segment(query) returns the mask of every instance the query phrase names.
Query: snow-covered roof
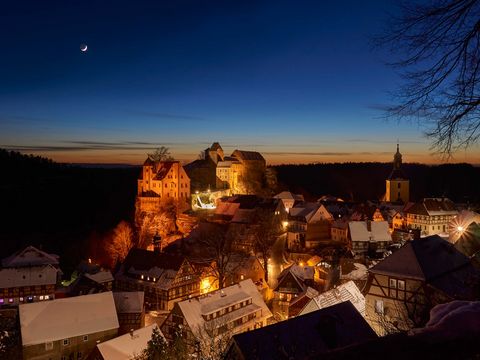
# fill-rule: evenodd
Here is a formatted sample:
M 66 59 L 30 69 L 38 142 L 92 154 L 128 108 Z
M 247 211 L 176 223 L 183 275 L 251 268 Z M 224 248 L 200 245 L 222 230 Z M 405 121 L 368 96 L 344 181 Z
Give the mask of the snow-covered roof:
M 219 202 L 215 210 L 215 215 L 232 216 L 234 216 L 237 210 L 239 209 L 240 205 L 239 203 L 227 202 Z
M 389 232 L 389 227 L 387 221 L 374 221 L 370 222 L 370 231 L 369 229 L 367 221 L 350 221 L 349 224 L 349 231 L 352 241 L 391 241 L 391 236 Z
M 115 329 L 119 327 L 112 291 L 94 294 L 27 304 L 21 304 L 19 308 L 22 343 L 24 346 L 44 343 L 89 334 Z
M 354 262 L 351 264 L 353 268 L 350 272 L 346 273 L 341 272 L 340 278 L 342 279 L 353 280 L 365 280 L 367 279 L 368 271 L 367 267 L 363 264 L 356 262 Z M 340 269 L 343 270 L 343 267 Z M 347 267 L 346 265 L 345 268 Z
M 260 310 L 262 314 L 260 318 L 256 317 L 256 321 L 260 321 L 268 318 L 272 316 L 256 286 L 250 278 L 235 285 L 194 298 L 179 302 L 174 306 L 178 306 L 190 328 L 194 332 L 204 329 L 208 322 L 204 318 L 207 314 L 211 314 L 225 308 L 251 300 L 251 304 L 235 309 L 220 317 L 216 317 L 218 326 L 244 316 L 250 313 L 254 313 Z
M 30 266 L 47 265 L 47 264 L 54 265 L 59 265 L 58 255 L 53 254 L 49 254 L 32 246 L 29 246 L 24 249 L 2 260 L 2 267 L 23 267 Z
M 117 313 L 140 313 L 143 311 L 144 303 L 144 291 L 133 291 L 131 292 L 114 292 L 113 294 Z
M 320 309 L 324 308 L 347 301 L 350 301 L 360 313 L 363 316 L 365 316 L 365 298 L 360 291 L 356 285 L 353 281 L 348 281 L 348 282 L 337 287 L 331 290 L 325 292 L 317 296 L 312 298 L 310 302 L 300 314 L 301 315 Z M 314 306 L 307 306 L 309 305 L 316 305 Z
M 96 345 L 104 360 L 130 360 L 141 354 L 143 350 L 147 347 L 147 343 L 151 340 L 153 329 L 157 328 L 156 323 L 142 328 L 138 329 L 133 332 L 133 335 L 128 333 Z
M 103 270 L 93 274 L 89 274 L 87 272 L 84 276 L 89 279 L 100 284 L 111 281 L 115 280 L 114 279 L 110 271 L 108 270 Z
M 0 288 L 11 288 L 29 286 L 38 286 L 55 284 L 57 281 L 57 274 L 59 270 L 51 265 L 43 265 L 45 266 L 21 267 L 13 267 L 0 269 Z
M 284 200 L 293 200 L 304 201 L 304 199 L 303 195 L 299 194 L 294 194 L 288 191 L 284 191 L 274 196 L 274 198 Z

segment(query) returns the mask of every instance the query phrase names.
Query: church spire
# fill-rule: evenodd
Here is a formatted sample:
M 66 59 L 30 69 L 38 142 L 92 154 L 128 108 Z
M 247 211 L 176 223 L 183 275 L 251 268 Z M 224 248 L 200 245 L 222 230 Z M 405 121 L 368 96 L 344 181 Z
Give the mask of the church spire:
M 393 165 L 394 169 L 400 169 L 402 164 L 402 156 L 399 150 L 399 144 L 397 141 L 397 151 L 394 156 L 394 158 Z

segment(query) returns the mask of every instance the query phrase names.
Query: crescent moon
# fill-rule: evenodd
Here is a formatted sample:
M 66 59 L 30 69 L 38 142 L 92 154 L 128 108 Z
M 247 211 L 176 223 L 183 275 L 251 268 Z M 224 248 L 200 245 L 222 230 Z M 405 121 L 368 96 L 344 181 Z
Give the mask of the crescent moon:
M 82 45 L 80 49 L 82 52 L 86 52 L 88 48 L 88 45 Z

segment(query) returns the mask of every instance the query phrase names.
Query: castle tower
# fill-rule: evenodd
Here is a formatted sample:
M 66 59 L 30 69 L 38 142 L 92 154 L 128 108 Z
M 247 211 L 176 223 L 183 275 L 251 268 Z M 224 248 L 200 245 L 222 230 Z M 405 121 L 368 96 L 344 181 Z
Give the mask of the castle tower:
M 393 165 L 392 171 L 389 176 L 386 180 L 386 190 L 385 201 L 390 202 L 394 202 L 407 203 L 409 200 L 409 181 L 405 175 L 402 169 L 402 156 L 399 150 L 399 145 L 397 142 L 397 151 L 394 156 Z

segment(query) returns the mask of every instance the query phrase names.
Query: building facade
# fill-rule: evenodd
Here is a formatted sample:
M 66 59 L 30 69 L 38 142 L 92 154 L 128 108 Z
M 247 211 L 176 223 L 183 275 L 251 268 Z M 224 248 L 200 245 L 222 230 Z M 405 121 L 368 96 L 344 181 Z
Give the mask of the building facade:
M 119 326 L 113 298 L 111 291 L 97 294 L 80 296 L 55 300 L 47 302 L 40 302 L 29 304 L 23 304 L 19 306 L 21 334 L 23 349 L 23 359 L 29 359 L 48 360 L 52 359 L 67 360 L 75 360 L 86 359 L 95 348 L 98 343 L 108 340 L 117 336 Z
M 390 202 L 400 202 L 405 204 L 409 202 L 409 181 L 403 171 L 402 166 L 402 156 L 399 150 L 399 146 L 397 143 L 397 151 L 394 156 L 393 167 L 392 171 L 386 181 L 386 186 L 385 201 Z
M 121 291 L 143 291 L 145 295 L 145 304 L 148 309 L 155 310 L 172 310 L 174 303 L 200 294 L 200 279 L 198 273 L 186 258 L 180 255 L 164 253 L 135 248 L 130 251 L 120 269 L 115 276 L 115 280 L 116 288 Z
M 421 231 L 421 235 L 425 236 L 439 234 L 448 234 L 450 229 L 449 228 L 458 213 L 453 202 L 446 198 L 426 198 L 406 209 L 406 224 L 409 229 L 417 229 Z
M 366 288 L 366 311 L 367 319 L 378 334 L 385 334 L 395 330 L 407 330 L 413 327 L 422 327 L 429 318 L 429 312 L 435 305 L 455 300 L 471 300 L 476 299 L 480 272 L 474 268 L 469 258 L 458 251 L 449 243 L 438 236 L 438 235 L 410 241 L 394 253 L 370 268 Z
M 161 330 L 167 340 L 172 341 L 176 333 L 181 329 L 183 338 L 192 352 L 196 350 L 198 346 L 202 347 L 202 351 L 208 353 L 210 345 L 215 344 L 219 347 L 226 346 L 232 335 L 266 326 L 268 320 L 272 315 L 251 279 L 247 279 L 229 287 L 197 297 L 176 303 L 165 321 L 161 326 Z M 212 344 L 209 339 L 213 340 Z
M 58 256 L 53 254 L 49 254 L 32 246 L 30 246 L 2 260 L 2 266 L 0 269 L 0 307 L 11 306 L 17 306 L 23 303 L 30 303 L 40 301 L 51 300 L 55 298 L 55 291 L 61 277 L 61 272 L 58 266 Z
M 138 189 L 137 193 L 138 209 L 146 212 L 159 210 L 161 199 L 172 199 L 184 203 L 188 203 L 190 196 L 190 179 L 179 161 L 154 161 L 150 158 L 147 158 L 143 165 L 141 174 L 138 180 Z

